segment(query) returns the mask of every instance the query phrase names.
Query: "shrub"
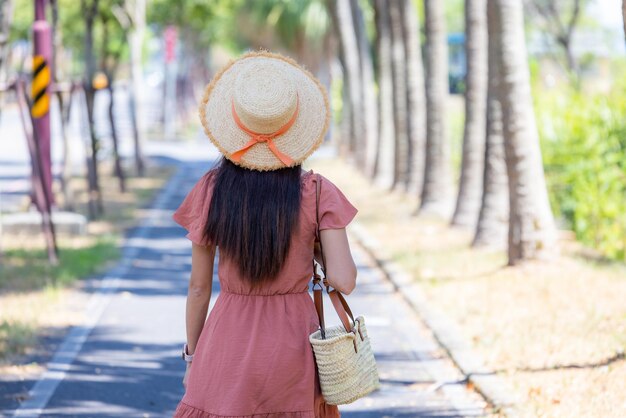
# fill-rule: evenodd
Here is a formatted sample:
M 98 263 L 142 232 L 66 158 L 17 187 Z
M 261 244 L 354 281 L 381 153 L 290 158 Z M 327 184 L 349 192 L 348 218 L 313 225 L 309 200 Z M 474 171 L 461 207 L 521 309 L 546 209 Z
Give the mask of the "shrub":
M 589 94 L 571 90 L 546 92 L 535 91 L 536 111 L 551 202 L 556 215 L 574 231 L 578 239 L 613 259 L 626 260 L 626 82 L 613 88 L 609 94 Z

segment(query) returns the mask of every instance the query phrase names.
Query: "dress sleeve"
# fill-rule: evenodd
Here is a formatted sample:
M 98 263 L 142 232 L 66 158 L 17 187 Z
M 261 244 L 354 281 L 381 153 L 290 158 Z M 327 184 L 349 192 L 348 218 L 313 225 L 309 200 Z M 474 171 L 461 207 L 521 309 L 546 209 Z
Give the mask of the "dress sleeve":
M 206 225 L 214 184 L 213 171 L 209 171 L 197 182 L 174 213 L 172 217 L 174 221 L 180 225 L 188 231 L 187 238 L 191 240 L 194 244 L 205 246 L 209 245 L 204 236 L 204 230 Z
M 320 202 L 319 201 L 320 230 L 331 229 L 341 229 L 346 227 L 354 218 L 358 211 L 349 201 L 341 191 L 329 180 L 322 176 L 320 176 L 321 181 Z

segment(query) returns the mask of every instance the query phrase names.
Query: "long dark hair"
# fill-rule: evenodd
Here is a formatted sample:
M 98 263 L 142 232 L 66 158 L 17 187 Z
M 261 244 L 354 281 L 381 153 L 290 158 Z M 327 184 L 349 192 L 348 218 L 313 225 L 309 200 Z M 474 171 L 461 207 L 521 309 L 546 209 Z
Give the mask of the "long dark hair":
M 214 187 L 205 230 L 205 235 L 208 240 L 218 246 L 221 254 L 228 257 L 237 264 L 241 275 L 252 282 L 257 283 L 275 278 L 283 266 L 289 251 L 292 233 L 298 224 L 301 198 L 301 166 L 297 166 L 264 172 L 242 168 L 224 158 L 216 169 Z

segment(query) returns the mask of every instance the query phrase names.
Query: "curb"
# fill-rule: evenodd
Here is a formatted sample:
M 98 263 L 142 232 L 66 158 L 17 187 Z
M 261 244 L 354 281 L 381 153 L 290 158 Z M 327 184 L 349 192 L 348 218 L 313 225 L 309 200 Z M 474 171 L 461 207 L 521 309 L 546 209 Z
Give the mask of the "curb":
M 515 407 L 519 400 L 513 395 L 513 391 L 505 381 L 491 370 L 486 367 L 481 357 L 461 335 L 460 328 L 456 323 L 429 303 L 419 284 L 414 281 L 412 276 L 396 263 L 386 256 L 380 243 L 357 221 L 353 221 L 348 232 L 375 262 L 382 272 L 384 276 L 404 298 L 422 319 L 426 325 L 432 332 L 437 341 L 447 353 L 466 378 L 497 412 L 502 412 L 510 417 L 517 415 Z

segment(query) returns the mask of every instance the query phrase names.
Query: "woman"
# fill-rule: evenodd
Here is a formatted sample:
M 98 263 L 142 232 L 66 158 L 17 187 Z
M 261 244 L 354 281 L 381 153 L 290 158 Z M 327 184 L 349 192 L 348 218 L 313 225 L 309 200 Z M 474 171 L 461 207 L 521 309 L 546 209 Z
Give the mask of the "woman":
M 266 52 L 248 53 L 225 67 L 207 87 L 200 109 L 200 116 L 207 135 L 224 156 L 219 166 L 208 171 L 193 188 L 174 215 L 174 220 L 187 229 L 192 245 L 192 269 L 186 308 L 187 342 L 182 351 L 188 368 L 183 381 L 186 391 L 174 414 L 179 418 L 258 417 L 289 418 L 340 417 L 337 407 L 326 404 L 321 395 L 312 349 L 307 337 L 319 328 L 319 321 L 308 290 L 313 271 L 314 243 L 317 228 L 316 208 L 319 213 L 319 227 L 330 285 L 347 295 L 355 288 L 356 268 L 350 252 L 345 227 L 358 212 L 331 182 L 319 175 L 301 170 L 301 164 L 322 142 L 331 120 L 326 92 L 314 77 L 288 58 Z M 211 294 L 215 249 L 219 250 L 218 274 L 221 290 L 214 307 L 205 321 Z M 319 180 L 321 187 L 319 203 L 316 207 L 316 184 Z

